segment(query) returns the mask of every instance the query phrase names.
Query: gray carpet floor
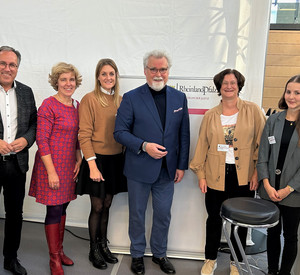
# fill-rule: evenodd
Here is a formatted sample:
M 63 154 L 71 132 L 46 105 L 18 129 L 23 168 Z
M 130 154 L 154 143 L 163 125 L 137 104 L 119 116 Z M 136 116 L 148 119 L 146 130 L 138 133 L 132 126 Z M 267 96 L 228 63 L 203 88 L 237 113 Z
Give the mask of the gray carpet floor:
M 45 237 L 43 224 L 28 222 L 24 222 L 23 225 L 21 245 L 18 256 L 22 265 L 27 269 L 29 275 L 50 275 L 48 250 Z M 99 270 L 93 267 L 88 259 L 89 243 L 87 240 L 81 239 L 66 231 L 65 233 L 64 250 L 66 254 L 75 261 L 75 265 L 71 267 L 64 267 L 65 275 L 89 274 L 116 275 L 128 275 L 133 274 L 130 270 L 131 259 L 130 255 L 118 254 L 117 256 L 119 260 L 118 264 L 113 265 L 109 264 L 107 270 Z M 201 260 L 175 259 L 171 260 L 176 269 L 176 275 L 190 275 L 199 274 L 203 263 Z M 229 274 L 229 253 L 219 252 L 217 261 L 218 266 L 214 274 L 219 275 Z M 250 263 L 258 266 L 264 271 L 266 271 L 266 252 L 248 256 Z M 151 257 L 145 257 L 145 261 L 146 275 L 160 275 L 164 274 L 157 265 L 152 262 Z M 88 230 L 84 228 L 67 227 L 71 232 L 84 238 L 88 238 Z M 0 219 L 0 248 L 2 251 L 3 241 L 3 234 L 4 220 Z M 3 257 L 1 252 L 0 259 L 0 275 L 6 275 L 12 274 L 3 268 Z M 254 270 L 252 274 L 263 274 L 262 272 Z

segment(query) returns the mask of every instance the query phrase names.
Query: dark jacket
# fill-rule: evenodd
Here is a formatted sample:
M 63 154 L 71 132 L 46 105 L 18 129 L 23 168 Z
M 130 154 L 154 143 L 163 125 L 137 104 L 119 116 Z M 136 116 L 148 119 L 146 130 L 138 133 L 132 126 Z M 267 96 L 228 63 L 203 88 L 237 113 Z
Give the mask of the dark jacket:
M 29 170 L 28 161 L 29 156 L 28 154 L 28 150 L 33 144 L 35 140 L 36 135 L 37 115 L 37 111 L 34 96 L 31 88 L 17 81 L 16 82 L 16 89 L 15 87 L 17 102 L 17 111 L 18 113 L 17 118 L 18 126 L 16 135 L 15 139 L 23 137 L 27 140 L 28 144 L 21 152 L 17 153 L 17 158 L 20 169 L 24 173 Z M 0 139 L 3 139 L 4 130 L 3 127 L 2 117 L 0 115 Z
M 114 136 L 116 141 L 126 146 L 124 174 L 130 179 L 141 182 L 152 183 L 158 178 L 162 165 L 162 159 L 155 159 L 139 149 L 144 141 L 157 143 L 165 147 L 168 152 L 166 159 L 167 166 L 170 178 L 174 179 L 175 175 L 176 169 L 184 170 L 188 169 L 188 164 L 190 140 L 189 118 L 187 104 L 187 100 L 185 94 L 167 85 L 166 94 L 166 111 L 165 130 L 163 128 L 155 102 L 147 84 L 145 84 L 123 95 L 123 99 L 117 113 Z
M 281 141 L 282 134 L 286 115 L 286 111 L 277 113 L 270 116 L 267 121 L 262 135 L 259 150 L 259 154 L 257 166 L 258 175 L 258 179 L 260 182 L 259 193 L 262 198 L 270 200 L 270 199 L 264 188 L 262 181 L 264 178 L 268 178 L 271 186 L 275 188 L 275 172 L 277 164 Z M 284 188 L 288 185 L 296 190 L 278 203 L 280 204 L 292 207 L 300 207 L 300 148 L 298 145 L 299 136 L 297 130 L 295 129 L 291 138 L 282 171 L 280 181 L 280 189 Z M 268 138 L 274 136 L 276 143 L 270 145 Z

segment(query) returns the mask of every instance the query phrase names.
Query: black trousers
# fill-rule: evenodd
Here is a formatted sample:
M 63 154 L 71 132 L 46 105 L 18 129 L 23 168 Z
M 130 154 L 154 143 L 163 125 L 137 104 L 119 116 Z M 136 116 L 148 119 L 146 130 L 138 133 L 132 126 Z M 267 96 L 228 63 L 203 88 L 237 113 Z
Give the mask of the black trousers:
M 280 219 L 278 225 L 267 230 L 267 248 L 268 266 L 269 272 L 274 272 L 274 274 L 279 270 L 280 275 L 290 275 L 291 270 L 294 263 L 297 255 L 298 237 L 298 230 L 300 219 L 300 207 L 292 207 L 276 204 L 280 210 Z M 283 229 L 284 245 L 282 253 L 281 265 L 280 270 L 279 265 L 281 249 L 281 243 L 280 236 Z
M 16 158 L 8 161 L 4 161 L 0 160 L 0 192 L 3 187 L 4 204 L 5 212 L 5 223 L 4 238 L 3 253 L 5 260 L 10 260 L 17 257 L 17 252 L 20 245 L 22 225 L 23 215 L 23 204 L 25 192 L 26 173 L 22 173 L 20 169 Z
M 254 197 L 254 191 L 250 191 L 250 187 L 249 184 L 245 186 L 239 186 L 236 171 L 235 164 L 226 164 L 225 187 L 225 191 L 220 191 L 208 188 L 205 198 L 205 203 L 208 216 L 206 223 L 206 237 L 205 254 L 205 258 L 208 259 L 215 260 L 217 257 L 218 250 L 220 246 L 220 243 L 222 231 L 222 220 L 220 216 L 220 209 L 222 204 L 225 200 L 229 198 L 240 197 Z M 244 249 L 246 245 L 247 229 L 240 227 L 238 230 L 238 234 L 241 240 Z M 231 240 L 232 242 L 239 261 L 242 261 L 242 257 L 240 253 L 236 242 L 233 233 L 233 225 L 231 231 Z M 230 259 L 233 260 L 232 254 Z

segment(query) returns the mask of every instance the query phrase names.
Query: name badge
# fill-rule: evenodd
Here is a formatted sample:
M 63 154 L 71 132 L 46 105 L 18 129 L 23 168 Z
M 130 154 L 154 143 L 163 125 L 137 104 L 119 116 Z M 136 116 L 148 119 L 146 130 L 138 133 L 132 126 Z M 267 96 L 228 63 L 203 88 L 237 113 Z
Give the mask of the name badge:
M 269 144 L 275 144 L 276 142 L 275 137 L 274 136 L 270 136 L 269 138 L 268 136 Z
M 223 152 L 227 152 L 229 149 L 229 145 L 225 144 L 218 144 L 217 149 L 219 151 Z

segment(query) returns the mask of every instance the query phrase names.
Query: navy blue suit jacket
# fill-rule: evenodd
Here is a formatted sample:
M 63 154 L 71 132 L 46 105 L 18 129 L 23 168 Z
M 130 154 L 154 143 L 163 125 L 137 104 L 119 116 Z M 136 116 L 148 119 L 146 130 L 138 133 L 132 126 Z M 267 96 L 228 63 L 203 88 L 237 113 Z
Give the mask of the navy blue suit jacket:
M 17 118 L 18 126 L 16 135 L 15 139 L 23 137 L 27 140 L 28 144 L 24 149 L 17 154 L 18 163 L 21 170 L 24 174 L 28 170 L 29 166 L 28 165 L 28 161 L 29 157 L 28 150 L 33 144 L 35 140 L 36 135 L 37 117 L 37 111 L 34 96 L 31 88 L 17 81 L 16 82 L 16 87 L 15 92 L 16 90 L 17 106 Z M 4 131 L 3 127 L 2 118 L 0 114 L 0 139 L 3 139 Z
M 117 113 L 114 135 L 116 141 L 126 146 L 124 173 L 127 178 L 137 181 L 151 183 L 158 179 L 162 164 L 162 159 L 155 159 L 139 149 L 144 141 L 156 143 L 165 147 L 168 152 L 166 159 L 167 166 L 170 178 L 174 179 L 175 175 L 176 169 L 184 170 L 188 169 L 190 139 L 189 118 L 187 104 L 187 100 L 185 94 L 171 87 L 167 86 L 166 93 L 166 114 L 165 129 L 163 129 L 159 114 L 152 95 L 147 84 L 145 84 L 123 95 L 123 99 Z

